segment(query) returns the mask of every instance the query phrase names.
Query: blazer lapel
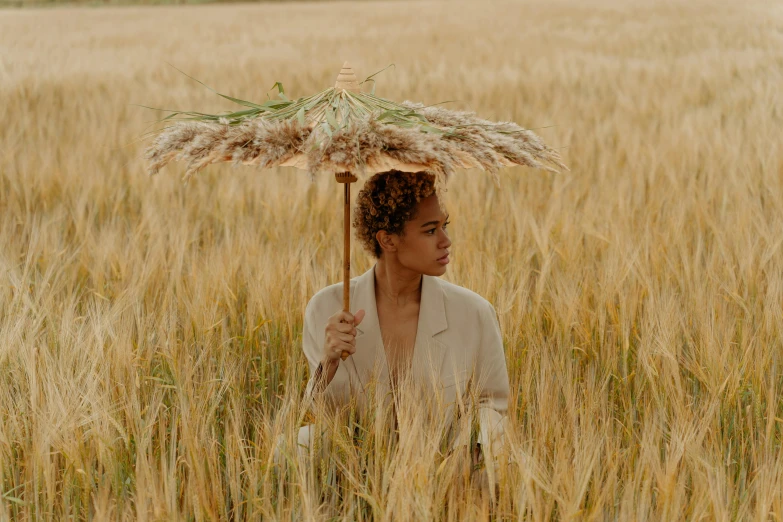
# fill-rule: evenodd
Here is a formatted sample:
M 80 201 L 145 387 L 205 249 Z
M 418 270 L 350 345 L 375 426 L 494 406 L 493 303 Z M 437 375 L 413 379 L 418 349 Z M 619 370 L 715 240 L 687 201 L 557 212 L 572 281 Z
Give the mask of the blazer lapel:
M 357 326 L 356 345 L 356 352 L 352 357 L 358 371 L 363 373 L 370 372 L 374 370 L 378 371 L 378 378 L 380 382 L 385 384 L 389 383 L 389 374 L 380 329 L 375 296 L 375 277 L 374 272 L 375 264 L 370 269 L 356 279 L 356 283 L 352 290 L 351 302 L 352 313 L 364 308 L 366 314 L 361 323 Z M 360 380 L 366 386 L 366 377 L 362 376 Z
M 423 275 L 419 316 L 411 370 L 416 381 L 426 383 L 436 383 L 440 377 L 441 368 L 446 351 L 446 346 L 434 337 L 448 328 L 445 307 L 445 296 L 438 277 Z

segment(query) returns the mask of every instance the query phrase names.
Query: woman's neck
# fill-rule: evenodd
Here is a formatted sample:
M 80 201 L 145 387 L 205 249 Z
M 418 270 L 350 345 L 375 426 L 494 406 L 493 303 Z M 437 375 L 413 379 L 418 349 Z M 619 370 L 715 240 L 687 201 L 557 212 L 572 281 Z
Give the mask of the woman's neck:
M 376 300 L 382 298 L 387 302 L 401 308 L 413 302 L 420 302 L 421 294 L 422 274 L 407 269 L 396 263 L 386 261 L 384 258 L 379 258 L 375 266 L 375 286 Z

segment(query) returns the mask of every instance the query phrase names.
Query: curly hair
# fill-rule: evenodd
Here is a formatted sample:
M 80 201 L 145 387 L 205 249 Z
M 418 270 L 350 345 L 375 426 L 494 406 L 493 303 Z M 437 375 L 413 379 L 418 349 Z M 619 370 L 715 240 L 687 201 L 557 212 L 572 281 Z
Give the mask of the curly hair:
M 353 221 L 357 237 L 367 251 L 377 259 L 381 256 L 382 250 L 375 236 L 379 230 L 383 230 L 390 234 L 403 234 L 405 223 L 414 217 L 420 200 L 436 194 L 436 180 L 434 175 L 423 172 L 414 173 L 392 170 L 373 175 L 364 185 L 357 196 L 356 209 Z

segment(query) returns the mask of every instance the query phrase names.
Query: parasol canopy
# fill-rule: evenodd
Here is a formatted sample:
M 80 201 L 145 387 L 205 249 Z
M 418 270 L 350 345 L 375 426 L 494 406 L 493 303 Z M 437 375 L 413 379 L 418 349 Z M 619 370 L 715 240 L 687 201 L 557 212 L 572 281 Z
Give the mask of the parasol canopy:
M 553 171 L 566 168 L 557 152 L 546 146 L 535 133 L 511 122 L 493 122 L 479 118 L 474 113 L 450 110 L 408 101 L 398 103 L 375 96 L 374 92 L 364 94 L 350 65 L 345 62 L 334 86 L 317 94 L 292 101 L 287 98 L 281 84 L 277 83 L 280 98 L 260 104 L 220 95 L 245 107 L 240 111 L 219 115 L 176 111 L 164 120 L 178 118 L 175 124 L 161 131 L 146 152 L 149 174 L 155 174 L 171 160 L 187 161 L 185 179 L 212 163 L 230 162 L 267 168 L 289 166 L 308 171 L 311 175 L 349 172 L 360 177 L 391 170 L 410 172 L 427 172 L 435 175 L 439 194 L 452 173 L 459 168 L 479 168 L 495 175 L 502 166 L 521 165 Z
M 308 171 L 311 175 L 334 174 L 337 182 L 344 184 L 344 260 L 343 303 L 345 311 L 349 311 L 350 257 L 350 186 L 357 178 L 392 170 L 429 173 L 435 176 L 436 193 L 440 196 L 449 177 L 459 168 L 478 168 L 490 172 L 498 184 L 497 173 L 502 166 L 520 165 L 552 171 L 567 170 L 558 153 L 544 144 L 535 133 L 512 122 L 494 122 L 478 118 L 474 113 L 450 110 L 408 101 L 399 103 L 375 96 L 373 74 L 362 83 L 372 82 L 371 92 L 363 93 L 351 66 L 345 62 L 333 87 L 308 97 L 291 100 L 286 96 L 282 84 L 276 83 L 278 99 L 255 103 L 216 93 L 244 107 L 239 111 L 215 115 L 189 111 L 174 111 L 162 121 L 175 121 L 159 132 L 145 153 L 150 175 L 154 174 L 173 160 L 187 161 L 185 180 L 208 165 L 220 162 L 230 162 L 267 168 L 289 166 Z

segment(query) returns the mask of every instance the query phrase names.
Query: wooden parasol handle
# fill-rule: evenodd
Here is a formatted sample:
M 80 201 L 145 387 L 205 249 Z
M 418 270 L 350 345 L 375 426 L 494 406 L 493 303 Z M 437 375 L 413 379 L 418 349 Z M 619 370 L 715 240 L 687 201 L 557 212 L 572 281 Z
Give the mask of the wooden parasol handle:
M 344 251 L 343 274 L 343 310 L 350 313 L 350 246 L 351 242 L 350 229 L 350 185 L 358 180 L 349 172 L 335 173 L 336 182 L 344 184 Z M 340 358 L 344 360 L 350 355 L 347 351 L 343 351 Z

